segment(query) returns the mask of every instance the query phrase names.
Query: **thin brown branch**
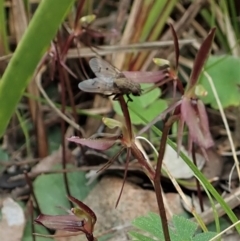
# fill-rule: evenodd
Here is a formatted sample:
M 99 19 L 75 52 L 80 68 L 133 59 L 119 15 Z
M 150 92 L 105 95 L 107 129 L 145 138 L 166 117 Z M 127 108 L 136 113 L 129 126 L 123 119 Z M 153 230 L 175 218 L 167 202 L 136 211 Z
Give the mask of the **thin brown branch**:
M 118 99 L 119 101 L 120 106 L 122 110 L 125 121 L 126 127 L 129 133 L 129 136 L 132 141 L 133 136 L 132 129 L 131 121 L 127 105 L 124 99 L 123 95 L 120 95 Z
M 157 163 L 154 180 L 154 185 L 159 211 L 160 216 L 162 221 L 162 227 L 164 235 L 165 241 L 169 241 L 171 240 L 170 238 L 168 226 L 166 213 L 165 211 L 162 193 L 161 184 L 160 185 L 161 179 L 161 173 L 162 165 L 166 147 L 168 134 L 171 127 L 175 118 L 176 117 L 172 117 L 165 123 L 163 131 L 159 149 L 158 154 L 158 158 Z
M 27 172 L 25 170 L 24 173 L 25 179 L 29 187 L 30 191 L 31 194 L 36 205 L 36 207 L 38 214 L 41 214 L 42 213 L 37 199 L 35 195 L 31 179 L 29 177 Z

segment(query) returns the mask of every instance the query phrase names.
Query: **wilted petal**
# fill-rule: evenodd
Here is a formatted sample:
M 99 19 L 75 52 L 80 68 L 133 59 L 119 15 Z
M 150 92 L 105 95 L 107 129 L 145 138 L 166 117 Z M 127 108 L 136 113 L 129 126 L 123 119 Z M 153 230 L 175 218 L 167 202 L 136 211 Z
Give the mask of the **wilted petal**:
M 189 133 L 193 142 L 197 143 L 199 146 L 204 147 L 205 147 L 205 138 L 200 127 L 200 119 L 196 112 L 191 100 L 186 97 L 183 97 L 181 107 L 181 115 L 183 119 L 186 123 L 188 127 Z
M 67 231 L 74 232 L 84 231 L 84 220 L 80 220 L 79 218 L 74 215 L 48 215 L 40 214 L 34 221 L 36 223 L 46 227 L 50 229 L 57 230 L 63 230 Z
M 98 150 L 106 150 L 108 149 L 116 143 L 117 137 L 116 140 L 102 139 L 90 139 L 80 138 L 76 136 L 71 136 L 73 137 L 67 138 L 68 141 L 75 142 L 75 143 L 90 147 L 91 148 Z
M 183 133 L 184 125 L 184 121 L 181 116 L 180 119 L 178 123 L 178 127 L 177 140 L 177 154 L 179 155 L 181 149 L 182 143 Z
M 167 70 L 167 66 L 166 69 L 163 70 L 150 72 L 151 71 L 123 71 L 123 73 L 126 77 L 130 79 L 134 82 L 141 83 L 155 83 L 160 81 L 166 79 L 167 75 L 168 77 Z
M 214 145 L 214 143 L 211 134 L 209 130 L 209 124 L 207 115 L 205 107 L 202 101 L 200 100 L 198 100 L 197 104 L 198 112 L 200 120 L 200 126 L 204 136 L 204 147 L 207 148 L 208 148 Z

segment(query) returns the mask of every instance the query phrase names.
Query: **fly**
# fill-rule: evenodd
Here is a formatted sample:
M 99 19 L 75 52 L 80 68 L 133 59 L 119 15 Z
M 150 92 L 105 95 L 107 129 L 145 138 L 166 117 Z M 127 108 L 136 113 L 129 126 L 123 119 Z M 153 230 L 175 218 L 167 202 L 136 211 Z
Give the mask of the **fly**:
M 139 83 L 134 82 L 128 78 L 121 72 L 116 68 L 107 62 L 99 58 L 92 58 L 89 62 L 90 67 L 96 76 L 96 78 L 85 80 L 79 83 L 78 88 L 86 92 L 101 93 L 108 96 L 115 95 L 113 99 L 117 100 L 120 95 L 127 95 L 129 101 L 133 101 L 132 100 L 129 95 L 131 94 L 135 96 L 140 96 L 142 91 Z

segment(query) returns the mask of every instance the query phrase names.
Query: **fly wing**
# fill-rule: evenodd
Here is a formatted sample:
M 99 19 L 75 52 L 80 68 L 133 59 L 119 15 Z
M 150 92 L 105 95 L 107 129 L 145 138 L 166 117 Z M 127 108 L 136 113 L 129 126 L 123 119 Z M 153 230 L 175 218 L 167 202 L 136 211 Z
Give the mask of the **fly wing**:
M 107 62 L 99 58 L 92 58 L 89 62 L 89 64 L 92 70 L 98 78 L 102 79 L 103 78 L 117 78 L 122 75 L 121 74 L 119 70 L 118 70 L 113 66 Z
M 114 83 L 112 78 L 105 78 L 107 77 L 99 79 L 100 78 L 96 78 L 85 80 L 83 81 L 78 84 L 78 88 L 86 92 L 99 93 L 101 93 L 107 95 L 115 94 L 119 93 L 119 91 L 118 89 L 114 87 Z
M 168 76 L 167 69 L 165 70 L 155 71 L 151 72 L 139 71 L 123 71 L 123 73 L 126 77 L 134 82 L 141 83 L 154 83 L 158 82 L 162 80 L 165 80 Z

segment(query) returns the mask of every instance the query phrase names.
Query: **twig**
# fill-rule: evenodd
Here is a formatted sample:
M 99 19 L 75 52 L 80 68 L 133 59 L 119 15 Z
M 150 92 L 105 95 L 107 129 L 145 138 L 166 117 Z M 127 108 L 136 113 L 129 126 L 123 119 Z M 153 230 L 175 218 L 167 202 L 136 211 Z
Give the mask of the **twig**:
M 125 52 L 125 53 L 145 51 L 156 49 L 160 47 L 168 46 L 172 46 L 173 45 L 173 41 L 154 41 L 152 42 L 136 43 L 132 44 L 122 45 L 102 46 L 98 47 L 97 50 L 98 55 L 102 56 L 110 54 L 113 54 L 113 52 L 121 52 L 121 53 Z M 69 49 L 68 53 L 67 54 L 67 58 L 72 59 L 70 58 L 88 57 L 92 57 L 96 56 L 96 52 L 95 54 L 91 49 L 92 48 L 81 48 L 80 53 L 81 53 L 80 57 L 77 49 Z M 186 44 L 191 44 L 197 41 L 193 39 L 187 39 L 185 40 L 179 40 L 179 44 L 185 45 Z

